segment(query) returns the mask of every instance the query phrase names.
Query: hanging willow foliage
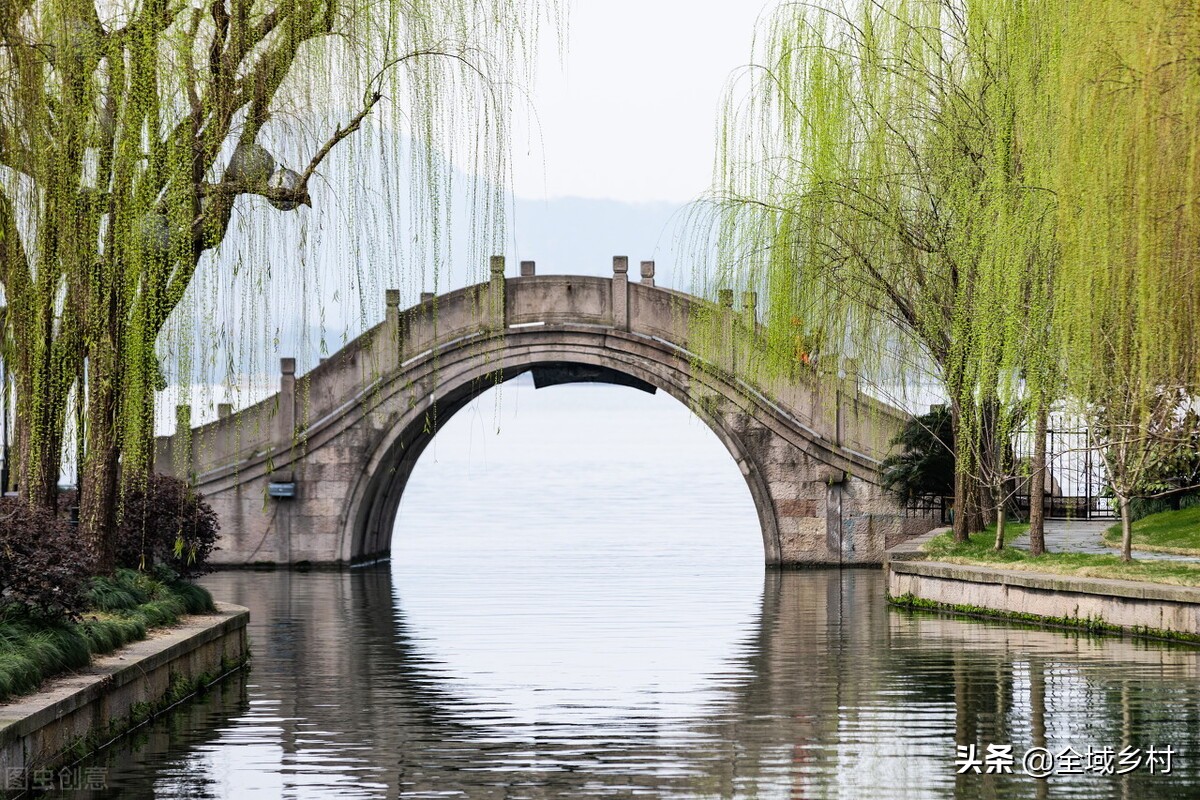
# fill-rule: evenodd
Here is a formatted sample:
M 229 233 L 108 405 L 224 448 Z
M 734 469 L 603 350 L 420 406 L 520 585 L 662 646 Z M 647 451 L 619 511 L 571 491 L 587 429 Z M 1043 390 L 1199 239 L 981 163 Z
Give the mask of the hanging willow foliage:
M 1067 22 L 1073 57 L 1062 61 L 1061 157 L 1054 176 L 1062 204 L 1060 231 L 1063 253 L 1055 316 L 1065 345 L 1068 390 L 1102 433 L 1109 482 L 1120 503 L 1125 531 L 1124 556 L 1129 557 L 1129 499 L 1144 492 L 1143 481 L 1159 460 L 1192 443 L 1180 425 L 1200 394 L 1200 3 L 1195 0 L 1077 0 Z
M 828 375 L 845 355 L 878 384 L 933 373 L 952 402 L 957 454 L 956 535 L 981 526 L 981 508 L 993 504 L 1007 472 L 1001 447 L 1036 383 L 1051 380 L 1042 363 L 1050 334 L 1050 289 L 1058 250 L 1054 241 L 1055 200 L 1045 181 L 1054 156 L 1045 150 L 1052 114 L 1046 95 L 1058 46 L 1050 0 L 912 0 L 829 7 L 786 3 L 771 18 L 744 100 L 731 95 L 719 144 L 715 193 L 709 206 L 709 235 L 716 235 L 718 271 L 700 278 L 707 285 L 732 282 L 765 293 L 767 335 L 785 363 L 796 333 L 825 343 L 821 357 Z
M 51 506 L 60 469 L 66 411 L 71 394 L 86 412 L 81 493 L 83 531 L 105 560 L 118 502 L 118 466 L 126 481 L 145 474 L 153 462 L 153 396 L 166 385 L 155 342 L 190 287 L 198 265 L 221 245 L 248 196 L 260 196 L 281 212 L 306 215 L 315 198 L 309 192 L 328 154 L 354 145 L 354 135 L 376 108 L 391 100 L 417 146 L 403 149 L 396 133 L 375 160 L 391 164 L 402 150 L 412 155 L 413 205 L 434 240 L 444 233 L 451 163 L 442 154 L 462 151 L 462 166 L 480 178 L 475 197 L 480 240 L 494 242 L 502 223 L 508 121 L 515 89 L 530 80 L 531 52 L 544 19 L 559 25 L 558 12 L 537 0 L 94 0 L 8 0 L 0 5 L 0 285 L 6 306 L 2 353 L 14 376 L 20 485 L 31 503 Z M 286 164 L 264 146 L 268 130 L 285 144 Z

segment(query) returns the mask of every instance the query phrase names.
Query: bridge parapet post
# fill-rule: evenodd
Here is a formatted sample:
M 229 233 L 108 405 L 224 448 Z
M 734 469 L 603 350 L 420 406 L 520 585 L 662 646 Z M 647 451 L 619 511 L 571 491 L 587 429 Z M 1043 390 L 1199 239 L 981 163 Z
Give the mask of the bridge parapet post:
M 534 260 L 520 261 L 520 277 L 534 277 L 536 269 Z
M 171 440 L 172 468 L 176 477 L 192 483 L 195 472 L 194 451 L 194 445 L 191 430 L 191 408 L 189 404 L 178 404 L 175 410 L 175 430 Z
M 843 358 L 841 371 L 843 375 L 846 388 L 849 393 L 853 394 L 856 400 L 861 388 L 861 372 L 858 360 L 853 358 Z
M 217 408 L 218 419 L 225 419 L 232 415 L 233 411 L 233 405 L 230 403 L 218 403 Z
M 273 454 L 277 459 L 292 448 L 296 432 L 295 398 L 296 380 L 295 376 L 296 364 L 295 358 L 283 356 L 280 360 L 280 388 L 272 438 L 274 446 Z M 292 469 L 290 464 L 284 469 L 273 469 L 270 476 L 275 480 L 291 480 Z
M 842 380 L 838 383 L 835 423 L 835 440 L 837 445 L 841 446 L 847 444 L 848 414 L 852 412 L 845 407 L 849 404 L 853 406 L 853 413 L 857 414 L 857 406 L 860 390 L 860 368 L 857 360 L 852 358 L 844 358 L 840 369 Z
M 641 284 L 652 287 L 655 286 L 655 261 L 650 260 L 646 261 L 642 261 L 640 265 L 641 279 Z
M 630 330 L 628 276 L 628 256 L 613 256 L 612 301 L 613 327 L 618 330 L 625 331 Z
M 732 289 L 718 289 L 718 300 L 720 308 L 719 327 L 720 344 L 719 365 L 731 373 L 735 371 L 737 364 L 735 356 L 734 315 L 733 309 L 734 293 Z
M 490 258 L 489 268 L 490 268 L 489 284 L 485 301 L 484 318 L 484 328 L 490 332 L 502 332 L 506 329 L 505 296 L 505 256 L 495 255 Z
M 735 349 L 738 360 L 738 367 L 746 373 L 751 373 L 763 357 L 756 337 L 757 333 L 757 293 L 753 291 L 743 291 L 740 311 L 738 315 L 737 334 Z
M 758 321 L 757 314 L 757 292 L 753 291 L 744 291 L 742 298 L 742 310 L 744 323 L 752 333 L 755 329 Z
M 400 308 L 400 289 L 385 289 L 385 317 L 382 335 L 382 341 L 372 342 L 372 350 L 378 354 L 375 368 L 382 374 L 389 373 L 398 367 L 400 360 L 400 343 L 401 331 Z

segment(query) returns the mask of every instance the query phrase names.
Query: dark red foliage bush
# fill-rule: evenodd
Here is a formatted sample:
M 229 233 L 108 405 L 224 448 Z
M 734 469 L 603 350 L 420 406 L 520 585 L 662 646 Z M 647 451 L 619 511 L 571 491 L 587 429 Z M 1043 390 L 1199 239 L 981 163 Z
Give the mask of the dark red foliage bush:
M 166 475 L 152 474 L 143 481 L 126 488 L 116 540 L 116 565 L 137 569 L 148 569 L 157 564 L 168 565 L 183 577 L 190 577 L 209 571 L 208 559 L 214 548 L 220 527 L 215 512 L 186 482 Z
M 0 603 L 17 602 L 25 605 L 34 613 L 49 616 L 76 616 L 83 608 L 85 592 L 92 574 L 94 563 L 88 550 L 78 538 L 76 530 L 63 518 L 45 509 L 32 507 L 17 498 L 0 498 Z

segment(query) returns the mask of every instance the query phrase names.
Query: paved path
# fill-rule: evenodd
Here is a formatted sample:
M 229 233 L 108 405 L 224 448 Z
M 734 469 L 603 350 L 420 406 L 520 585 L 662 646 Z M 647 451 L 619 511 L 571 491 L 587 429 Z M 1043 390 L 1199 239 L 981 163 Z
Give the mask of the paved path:
M 1047 520 L 1045 524 L 1047 550 L 1054 552 L 1068 552 L 1114 554 L 1119 554 L 1119 549 L 1106 546 L 1102 540 L 1102 534 L 1116 522 L 1111 520 L 1090 521 Z M 1173 554 L 1141 551 L 1134 548 L 1133 555 L 1135 559 L 1159 559 L 1198 562 L 1200 558 Z M 1027 532 L 1011 541 L 1011 546 L 1021 549 L 1029 549 L 1029 537 Z

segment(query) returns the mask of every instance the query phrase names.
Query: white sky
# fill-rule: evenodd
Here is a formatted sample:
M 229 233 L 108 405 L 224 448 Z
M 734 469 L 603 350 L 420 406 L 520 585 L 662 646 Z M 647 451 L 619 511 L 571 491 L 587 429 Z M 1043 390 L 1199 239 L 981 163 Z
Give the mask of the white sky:
M 720 102 L 725 86 L 735 72 L 749 62 L 756 21 L 763 9 L 777 4 L 760 0 L 574 0 L 570 7 L 570 28 L 565 61 L 561 69 L 553 42 L 545 45 L 532 98 L 536 114 L 533 130 L 518 130 L 514 140 L 514 190 L 518 196 L 538 199 L 568 196 L 614 199 L 629 202 L 662 201 L 683 202 L 693 199 L 710 184 Z

